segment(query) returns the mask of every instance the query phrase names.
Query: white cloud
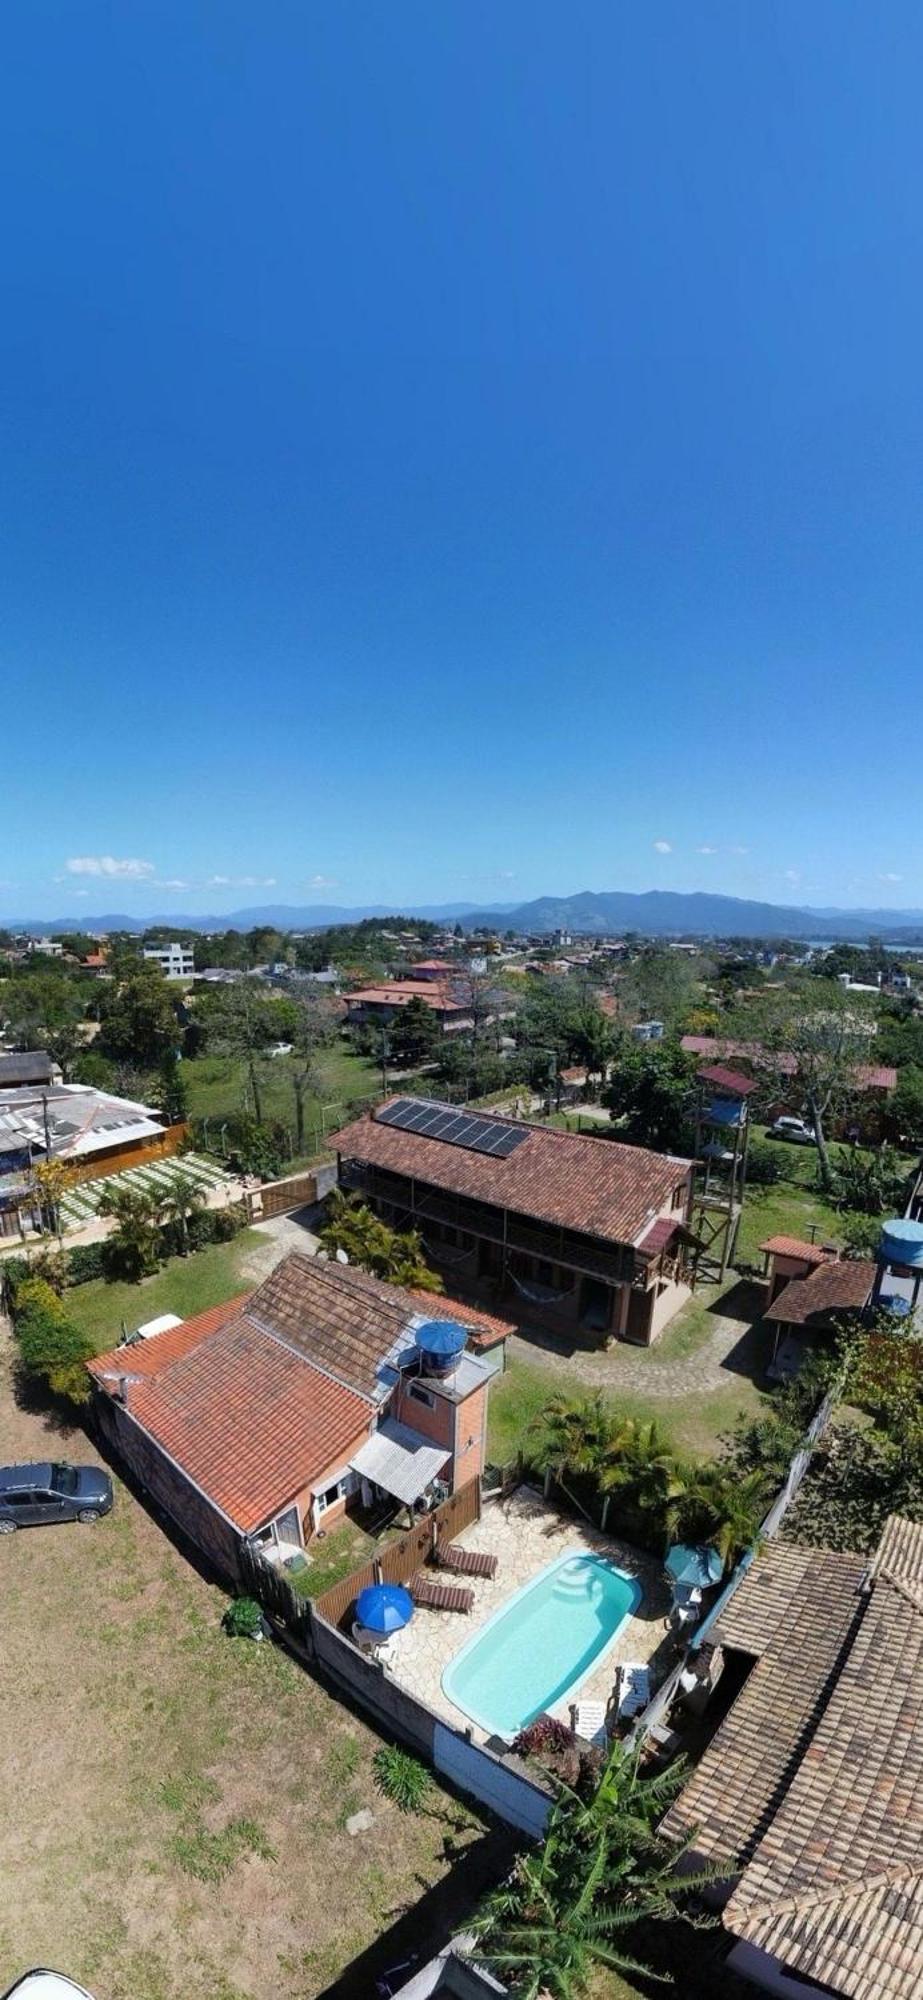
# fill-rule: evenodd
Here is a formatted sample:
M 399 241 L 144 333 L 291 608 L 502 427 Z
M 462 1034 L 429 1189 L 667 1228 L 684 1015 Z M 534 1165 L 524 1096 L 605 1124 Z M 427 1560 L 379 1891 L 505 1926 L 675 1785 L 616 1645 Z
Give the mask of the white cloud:
M 657 853 L 664 854 L 668 854 L 672 852 L 672 843 L 662 839 L 658 839 L 653 842 L 653 848 Z
M 156 874 L 155 864 L 135 858 L 120 859 L 109 855 L 70 858 L 65 862 L 66 871 L 71 875 L 138 880 L 143 880 Z
M 784 871 L 784 879 L 792 883 L 796 884 L 801 881 L 801 871 L 796 868 L 789 868 Z
M 903 879 L 900 873 L 892 871 L 888 871 L 881 874 L 879 878 L 882 882 L 891 883 L 898 883 Z
M 333 888 L 339 886 L 335 878 L 328 877 L 321 873 L 317 873 L 308 879 L 307 886 L 313 889 L 324 889 Z
M 739 844 L 736 844 L 731 847 L 730 852 L 737 855 L 746 855 L 750 851 L 748 846 Z
M 192 886 L 188 881 L 178 878 L 156 879 L 150 886 L 161 889 L 180 891 L 188 890 Z
M 260 877 L 253 875 L 246 875 L 234 878 L 220 874 L 216 874 L 209 877 L 206 886 L 211 887 L 255 888 L 260 887 L 266 888 L 275 886 L 277 878 L 273 877 Z
M 710 856 L 716 854 L 718 850 L 714 845 L 707 844 L 703 844 L 697 847 L 697 852 L 701 855 Z

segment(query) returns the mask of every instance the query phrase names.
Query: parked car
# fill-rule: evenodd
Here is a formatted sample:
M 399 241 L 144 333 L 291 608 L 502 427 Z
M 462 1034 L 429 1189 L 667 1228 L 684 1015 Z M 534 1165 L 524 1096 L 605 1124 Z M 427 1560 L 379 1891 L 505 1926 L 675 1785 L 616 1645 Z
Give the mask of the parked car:
M 25 1973 L 6 1990 L 1 2000 L 93 2000 L 85 1989 L 66 1975 L 44 1968 L 36 1968 Z
M 774 1120 L 768 1129 L 767 1136 L 803 1145 L 816 1145 L 816 1139 L 813 1129 L 800 1117 L 784 1115 Z
M 19 1527 L 64 1521 L 95 1522 L 113 1507 L 113 1491 L 110 1478 L 101 1468 L 93 1466 L 73 1466 L 65 1462 L 34 1462 L 0 1468 L 0 1534 L 11 1533 Z

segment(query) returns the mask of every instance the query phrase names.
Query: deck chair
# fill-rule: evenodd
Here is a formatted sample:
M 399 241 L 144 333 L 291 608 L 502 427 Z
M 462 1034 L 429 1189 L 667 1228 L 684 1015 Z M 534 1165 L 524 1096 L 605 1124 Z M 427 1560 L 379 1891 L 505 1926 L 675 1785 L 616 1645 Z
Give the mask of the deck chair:
M 650 1699 L 650 1668 L 642 1663 L 623 1662 L 617 1667 L 615 1693 L 617 1712 L 620 1719 L 629 1719 L 641 1713 L 647 1706 Z
M 606 1726 L 606 1704 L 598 1700 L 577 1701 L 570 1705 L 571 1726 L 574 1734 L 592 1746 L 605 1749 L 608 1742 L 608 1732 Z
M 497 1572 L 498 1560 L 496 1555 L 480 1551 L 464 1549 L 441 1538 L 436 1544 L 435 1559 L 438 1565 L 457 1574 L 492 1579 Z
M 474 1591 L 457 1586 L 439 1583 L 426 1576 L 422 1571 L 417 1571 L 408 1585 L 414 1604 L 420 1607 L 464 1613 L 470 1613 L 474 1603 Z

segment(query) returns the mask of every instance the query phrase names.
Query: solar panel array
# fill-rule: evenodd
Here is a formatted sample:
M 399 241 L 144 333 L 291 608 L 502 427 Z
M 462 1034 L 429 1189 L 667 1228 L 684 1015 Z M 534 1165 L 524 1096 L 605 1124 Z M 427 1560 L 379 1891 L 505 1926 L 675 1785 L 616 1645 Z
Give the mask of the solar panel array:
M 529 1128 L 518 1127 L 477 1114 L 457 1110 L 441 1104 L 402 1097 L 378 1110 L 374 1115 L 379 1122 L 497 1158 L 507 1158 L 529 1137 Z

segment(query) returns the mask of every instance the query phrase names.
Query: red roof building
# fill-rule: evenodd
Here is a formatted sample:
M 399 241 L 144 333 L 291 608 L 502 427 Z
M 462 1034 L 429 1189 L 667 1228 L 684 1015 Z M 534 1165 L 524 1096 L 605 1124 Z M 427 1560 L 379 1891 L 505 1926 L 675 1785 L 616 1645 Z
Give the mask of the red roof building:
M 453 1284 L 482 1297 L 522 1323 L 556 1324 L 584 1335 L 585 1344 L 598 1346 L 615 1337 L 649 1345 L 689 1294 L 682 1244 L 675 1234 L 654 1263 L 637 1249 L 659 1215 L 687 1225 L 692 1206 L 692 1162 L 611 1141 L 413 1099 L 395 1099 L 332 1136 L 341 1186 L 356 1191 L 393 1225 L 420 1230 L 427 1253 Z
M 413 1332 L 427 1318 L 460 1321 L 489 1349 L 503 1336 L 500 1324 L 444 1298 L 410 1294 L 348 1267 L 293 1254 L 284 1259 L 260 1288 L 153 1335 L 124 1343 L 89 1363 L 101 1427 L 146 1487 L 224 1571 L 233 1572 L 242 1538 L 269 1549 L 308 1547 L 317 1528 L 342 1514 L 353 1495 L 385 1496 L 410 1507 L 440 1478 L 449 1491 L 481 1473 L 490 1367 L 470 1343 L 450 1371 L 419 1391 L 420 1363 Z

